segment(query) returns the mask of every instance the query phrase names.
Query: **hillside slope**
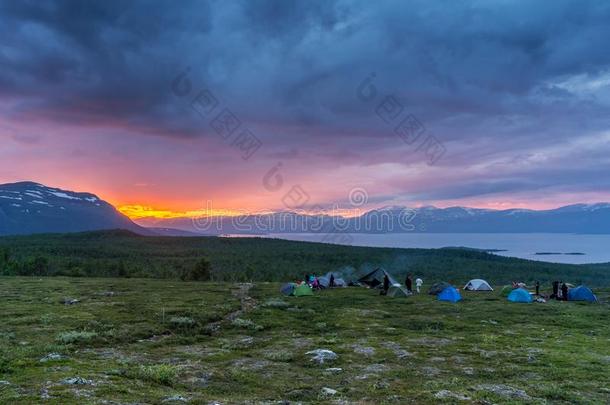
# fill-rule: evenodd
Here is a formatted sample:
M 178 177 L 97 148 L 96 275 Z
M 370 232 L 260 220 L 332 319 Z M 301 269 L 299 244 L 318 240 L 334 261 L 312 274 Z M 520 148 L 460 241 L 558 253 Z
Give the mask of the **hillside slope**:
M 76 192 L 55 188 L 32 182 L 21 182 L 0 185 L 0 235 L 10 235 L 61 232 L 79 232 L 92 230 L 115 229 L 125 229 L 144 234 L 154 234 L 147 230 L 134 223 L 127 217 L 116 210 L 112 205 L 93 194 Z
M 0 273 L 11 274 L 151 277 L 156 278 L 178 278 L 183 271 L 193 268 L 204 257 L 211 263 L 213 280 L 223 281 L 285 281 L 301 278 L 306 274 L 321 274 L 330 271 L 344 271 L 346 275 L 355 277 L 379 266 L 386 268 L 401 280 L 408 271 L 423 278 L 429 283 L 442 280 L 460 284 L 472 278 L 484 278 L 494 284 L 506 283 L 515 280 L 530 282 L 537 280 L 544 282 L 561 279 L 577 284 L 610 285 L 610 265 L 563 265 L 504 257 L 468 249 L 404 249 L 345 246 L 261 238 L 177 237 L 155 237 L 141 236 L 125 231 L 98 231 L 85 233 L 0 237 Z

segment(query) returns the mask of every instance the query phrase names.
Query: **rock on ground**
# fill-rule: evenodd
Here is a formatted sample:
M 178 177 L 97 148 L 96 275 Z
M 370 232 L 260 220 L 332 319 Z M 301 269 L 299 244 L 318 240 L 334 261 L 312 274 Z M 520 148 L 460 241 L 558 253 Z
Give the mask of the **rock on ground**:
M 524 400 L 532 398 L 524 391 L 516 388 L 501 384 L 480 384 L 475 387 L 476 390 L 483 391 L 487 391 L 503 397 L 517 399 L 522 399 Z
M 435 398 L 440 399 L 455 399 L 461 401 L 466 401 L 470 400 L 470 397 L 457 393 L 452 392 L 448 390 L 441 390 L 434 395 Z
M 336 360 L 338 357 L 338 355 L 332 351 L 327 349 L 316 349 L 311 351 L 306 352 L 306 355 L 312 356 L 311 361 L 319 364 L 323 364 L 326 362 Z
M 88 380 L 78 376 L 74 377 L 68 378 L 66 378 L 61 381 L 62 384 L 71 385 L 94 385 L 93 381 L 92 380 Z

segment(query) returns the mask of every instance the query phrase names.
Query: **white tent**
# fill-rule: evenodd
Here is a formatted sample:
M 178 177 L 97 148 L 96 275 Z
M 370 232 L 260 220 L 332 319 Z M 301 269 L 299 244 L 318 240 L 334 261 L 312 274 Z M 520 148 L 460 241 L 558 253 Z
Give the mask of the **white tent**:
M 470 281 L 464 286 L 464 290 L 473 291 L 493 291 L 493 289 L 489 284 L 489 283 L 482 279 L 474 279 Z

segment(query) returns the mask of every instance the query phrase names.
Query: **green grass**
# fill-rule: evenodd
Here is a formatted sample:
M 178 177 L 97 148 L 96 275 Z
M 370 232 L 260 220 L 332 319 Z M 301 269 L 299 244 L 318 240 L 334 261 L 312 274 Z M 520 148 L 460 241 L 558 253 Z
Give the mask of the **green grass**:
M 256 283 L 248 294 L 258 303 L 252 310 L 226 317 L 241 308 L 236 284 L 183 282 L 171 280 L 103 278 L 46 278 L 0 277 L 0 379 L 11 384 L 0 383 L 0 403 L 84 404 L 111 401 L 118 403 L 159 403 L 175 395 L 190 399 L 190 403 L 236 403 L 286 400 L 307 403 L 325 403 L 334 400 L 361 401 L 358 403 L 456 403 L 451 397 L 439 398 L 445 390 L 478 401 L 497 403 L 608 403 L 610 396 L 610 289 L 596 289 L 601 304 L 589 304 L 551 301 L 545 304 L 511 304 L 498 293 L 464 293 L 464 301 L 454 305 L 438 302 L 428 294 L 396 299 L 380 296 L 376 291 L 355 287 L 321 292 L 312 297 L 280 297 L 278 283 Z M 335 361 L 321 365 L 311 362 L 307 352 L 319 348 L 332 350 L 339 355 Z M 484 384 L 505 385 L 525 392 L 531 398 L 527 400 L 492 393 Z M 72 377 L 84 378 L 85 385 L 70 385 L 61 382 Z M 81 300 L 72 306 L 60 303 L 62 296 Z M 50 360 L 39 361 L 52 352 L 61 355 Z M 322 393 L 324 387 L 338 391 L 334 396 Z

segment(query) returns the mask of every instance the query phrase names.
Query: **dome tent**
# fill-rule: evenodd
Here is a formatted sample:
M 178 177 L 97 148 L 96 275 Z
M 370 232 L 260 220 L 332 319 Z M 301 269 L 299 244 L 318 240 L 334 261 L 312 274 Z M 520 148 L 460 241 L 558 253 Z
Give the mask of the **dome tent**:
M 293 295 L 298 297 L 299 296 L 312 296 L 314 295 L 311 287 L 305 283 L 296 286 L 294 289 Z
M 430 295 L 437 295 L 441 293 L 445 288 L 450 287 L 452 285 L 446 282 L 439 282 L 441 283 L 436 283 L 431 286 L 428 291 L 429 296 Z
M 529 292 L 526 290 L 522 288 L 519 288 L 515 289 L 509 294 L 507 299 L 512 302 L 521 303 L 530 303 L 533 301 L 531 296 Z
M 288 296 L 293 295 L 296 284 L 294 283 L 286 283 L 280 288 L 280 292 L 283 294 Z
M 568 291 L 568 301 L 579 301 L 596 302 L 597 298 L 589 288 L 583 285 L 581 285 Z
M 461 300 L 462 298 L 458 290 L 452 286 L 450 286 L 445 288 L 442 292 L 437 295 L 437 299 L 440 301 L 445 301 L 455 303 Z
M 489 283 L 482 279 L 472 279 L 464 286 L 464 290 L 471 291 L 493 291 L 493 289 L 489 284 Z
M 501 295 L 506 297 L 515 289 L 510 285 L 505 285 L 501 290 Z

